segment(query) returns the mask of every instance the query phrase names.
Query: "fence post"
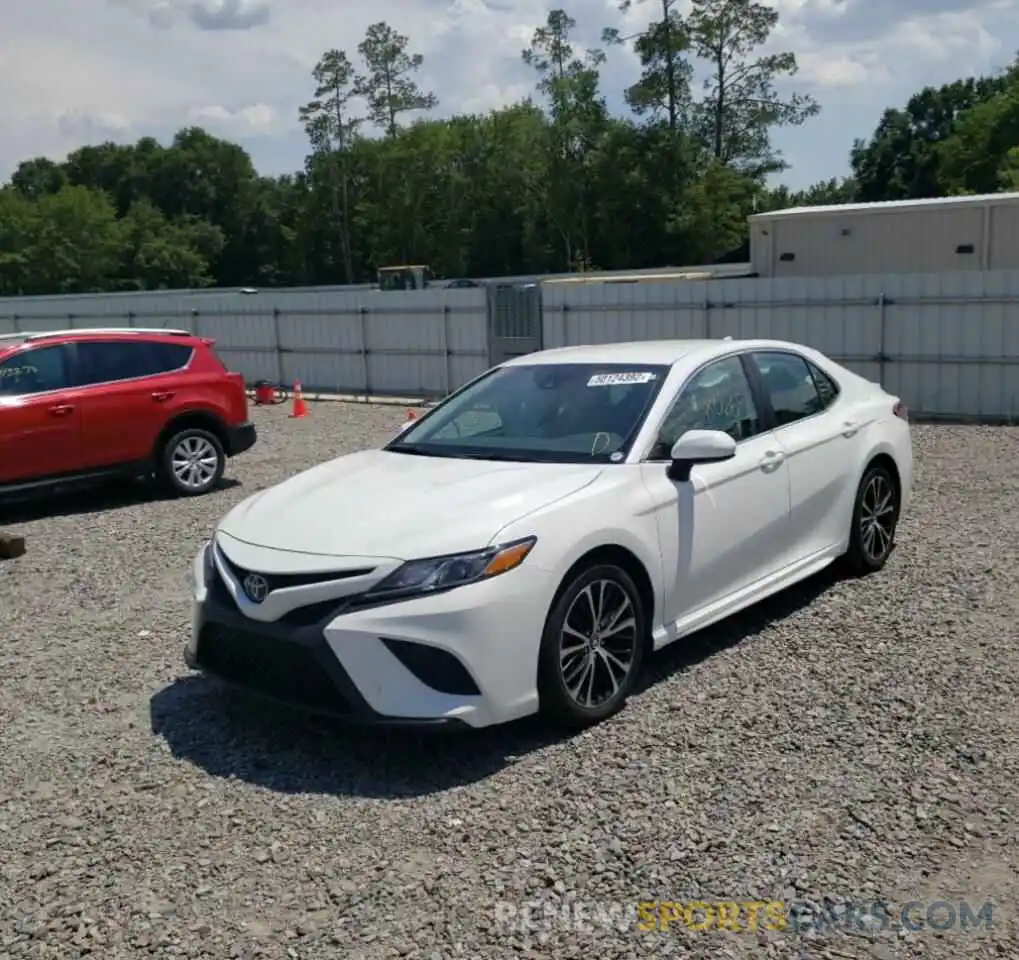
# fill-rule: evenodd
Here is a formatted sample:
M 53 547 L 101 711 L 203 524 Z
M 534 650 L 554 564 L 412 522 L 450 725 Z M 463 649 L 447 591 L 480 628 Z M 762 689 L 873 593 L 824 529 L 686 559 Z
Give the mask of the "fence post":
M 284 372 L 283 353 L 280 318 L 280 311 L 278 307 L 273 307 L 273 314 L 274 342 L 274 350 L 276 365 L 276 373 L 277 383 L 280 387 L 284 387 Z
M 709 298 L 706 296 L 703 302 L 703 326 L 705 339 L 712 339 L 712 313 L 713 305 Z
M 371 393 L 368 333 L 368 309 L 361 303 L 359 309 L 360 331 L 360 352 L 362 364 L 362 376 L 364 388 L 364 396 L 367 401 Z
M 885 293 L 882 290 L 877 299 L 876 304 L 878 309 L 880 345 L 879 360 L 879 381 L 883 388 L 886 383 L 887 337 L 887 322 L 886 299 Z
M 444 302 L 443 307 L 442 336 L 443 368 L 443 386 L 444 396 L 448 396 L 452 391 L 452 379 L 450 342 L 451 338 L 450 323 L 451 310 L 449 304 Z

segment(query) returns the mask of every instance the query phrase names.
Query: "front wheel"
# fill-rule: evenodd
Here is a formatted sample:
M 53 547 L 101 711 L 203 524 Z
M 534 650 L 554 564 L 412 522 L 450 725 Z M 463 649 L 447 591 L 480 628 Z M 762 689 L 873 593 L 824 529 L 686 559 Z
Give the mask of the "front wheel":
M 898 486 L 889 470 L 881 465 L 874 465 L 867 470 L 859 486 L 855 502 L 848 549 L 846 559 L 850 568 L 858 574 L 866 574 L 876 572 L 883 568 L 893 549 L 900 509 Z
M 538 679 L 541 710 L 549 719 L 572 728 L 583 728 L 602 721 L 620 710 L 636 684 L 643 661 L 646 614 L 636 585 L 625 570 L 612 564 L 598 564 L 576 574 L 560 593 L 547 620 L 540 648 Z
M 198 428 L 186 428 L 170 437 L 159 453 L 158 476 L 164 487 L 179 496 L 198 496 L 208 492 L 218 485 L 224 472 L 226 459 L 223 447 L 218 438 L 209 431 Z

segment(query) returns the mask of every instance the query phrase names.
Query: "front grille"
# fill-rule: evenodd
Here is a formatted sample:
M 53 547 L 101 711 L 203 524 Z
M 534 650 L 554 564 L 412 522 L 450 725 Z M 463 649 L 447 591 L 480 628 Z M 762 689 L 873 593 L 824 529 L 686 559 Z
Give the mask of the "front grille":
M 333 682 L 321 660 L 310 650 L 298 644 L 247 631 L 236 630 L 217 624 L 207 624 L 200 634 L 196 656 L 197 665 L 224 680 L 255 691 L 266 696 L 311 709 L 336 714 L 348 714 L 351 706 Z
M 268 574 L 249 570 L 238 565 L 229 560 L 220 550 L 219 555 L 238 583 L 243 583 L 244 579 L 249 573 L 256 572 L 263 576 L 267 582 L 269 592 L 290 587 L 303 586 L 345 580 L 370 575 L 375 568 L 371 567 L 317 574 Z

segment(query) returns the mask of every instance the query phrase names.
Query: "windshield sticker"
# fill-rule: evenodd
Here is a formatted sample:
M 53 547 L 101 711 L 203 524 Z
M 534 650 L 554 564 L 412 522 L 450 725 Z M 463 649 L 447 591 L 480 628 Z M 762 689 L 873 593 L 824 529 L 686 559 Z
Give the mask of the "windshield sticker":
M 622 372 L 614 373 L 593 375 L 589 380 L 586 386 L 593 387 L 608 386 L 628 384 L 645 384 L 657 380 L 657 375 L 650 372 Z

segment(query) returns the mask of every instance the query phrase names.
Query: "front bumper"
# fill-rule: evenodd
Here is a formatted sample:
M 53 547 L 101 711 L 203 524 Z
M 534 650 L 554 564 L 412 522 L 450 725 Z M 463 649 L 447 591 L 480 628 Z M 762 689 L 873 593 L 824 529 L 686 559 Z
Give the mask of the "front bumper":
M 201 553 L 195 560 L 192 635 L 185 654 L 187 665 L 252 692 L 302 710 L 369 725 L 442 727 L 455 726 L 482 727 L 526 716 L 537 711 L 537 665 L 541 634 L 554 587 L 542 571 L 524 566 L 494 579 L 433 596 L 335 614 L 335 609 L 315 618 L 315 607 L 298 608 L 272 622 L 256 621 L 243 613 L 216 575 L 204 583 L 205 566 Z
M 231 458 L 252 448 L 257 440 L 257 433 L 255 425 L 250 422 L 235 426 L 227 426 L 226 431 L 225 451 Z

